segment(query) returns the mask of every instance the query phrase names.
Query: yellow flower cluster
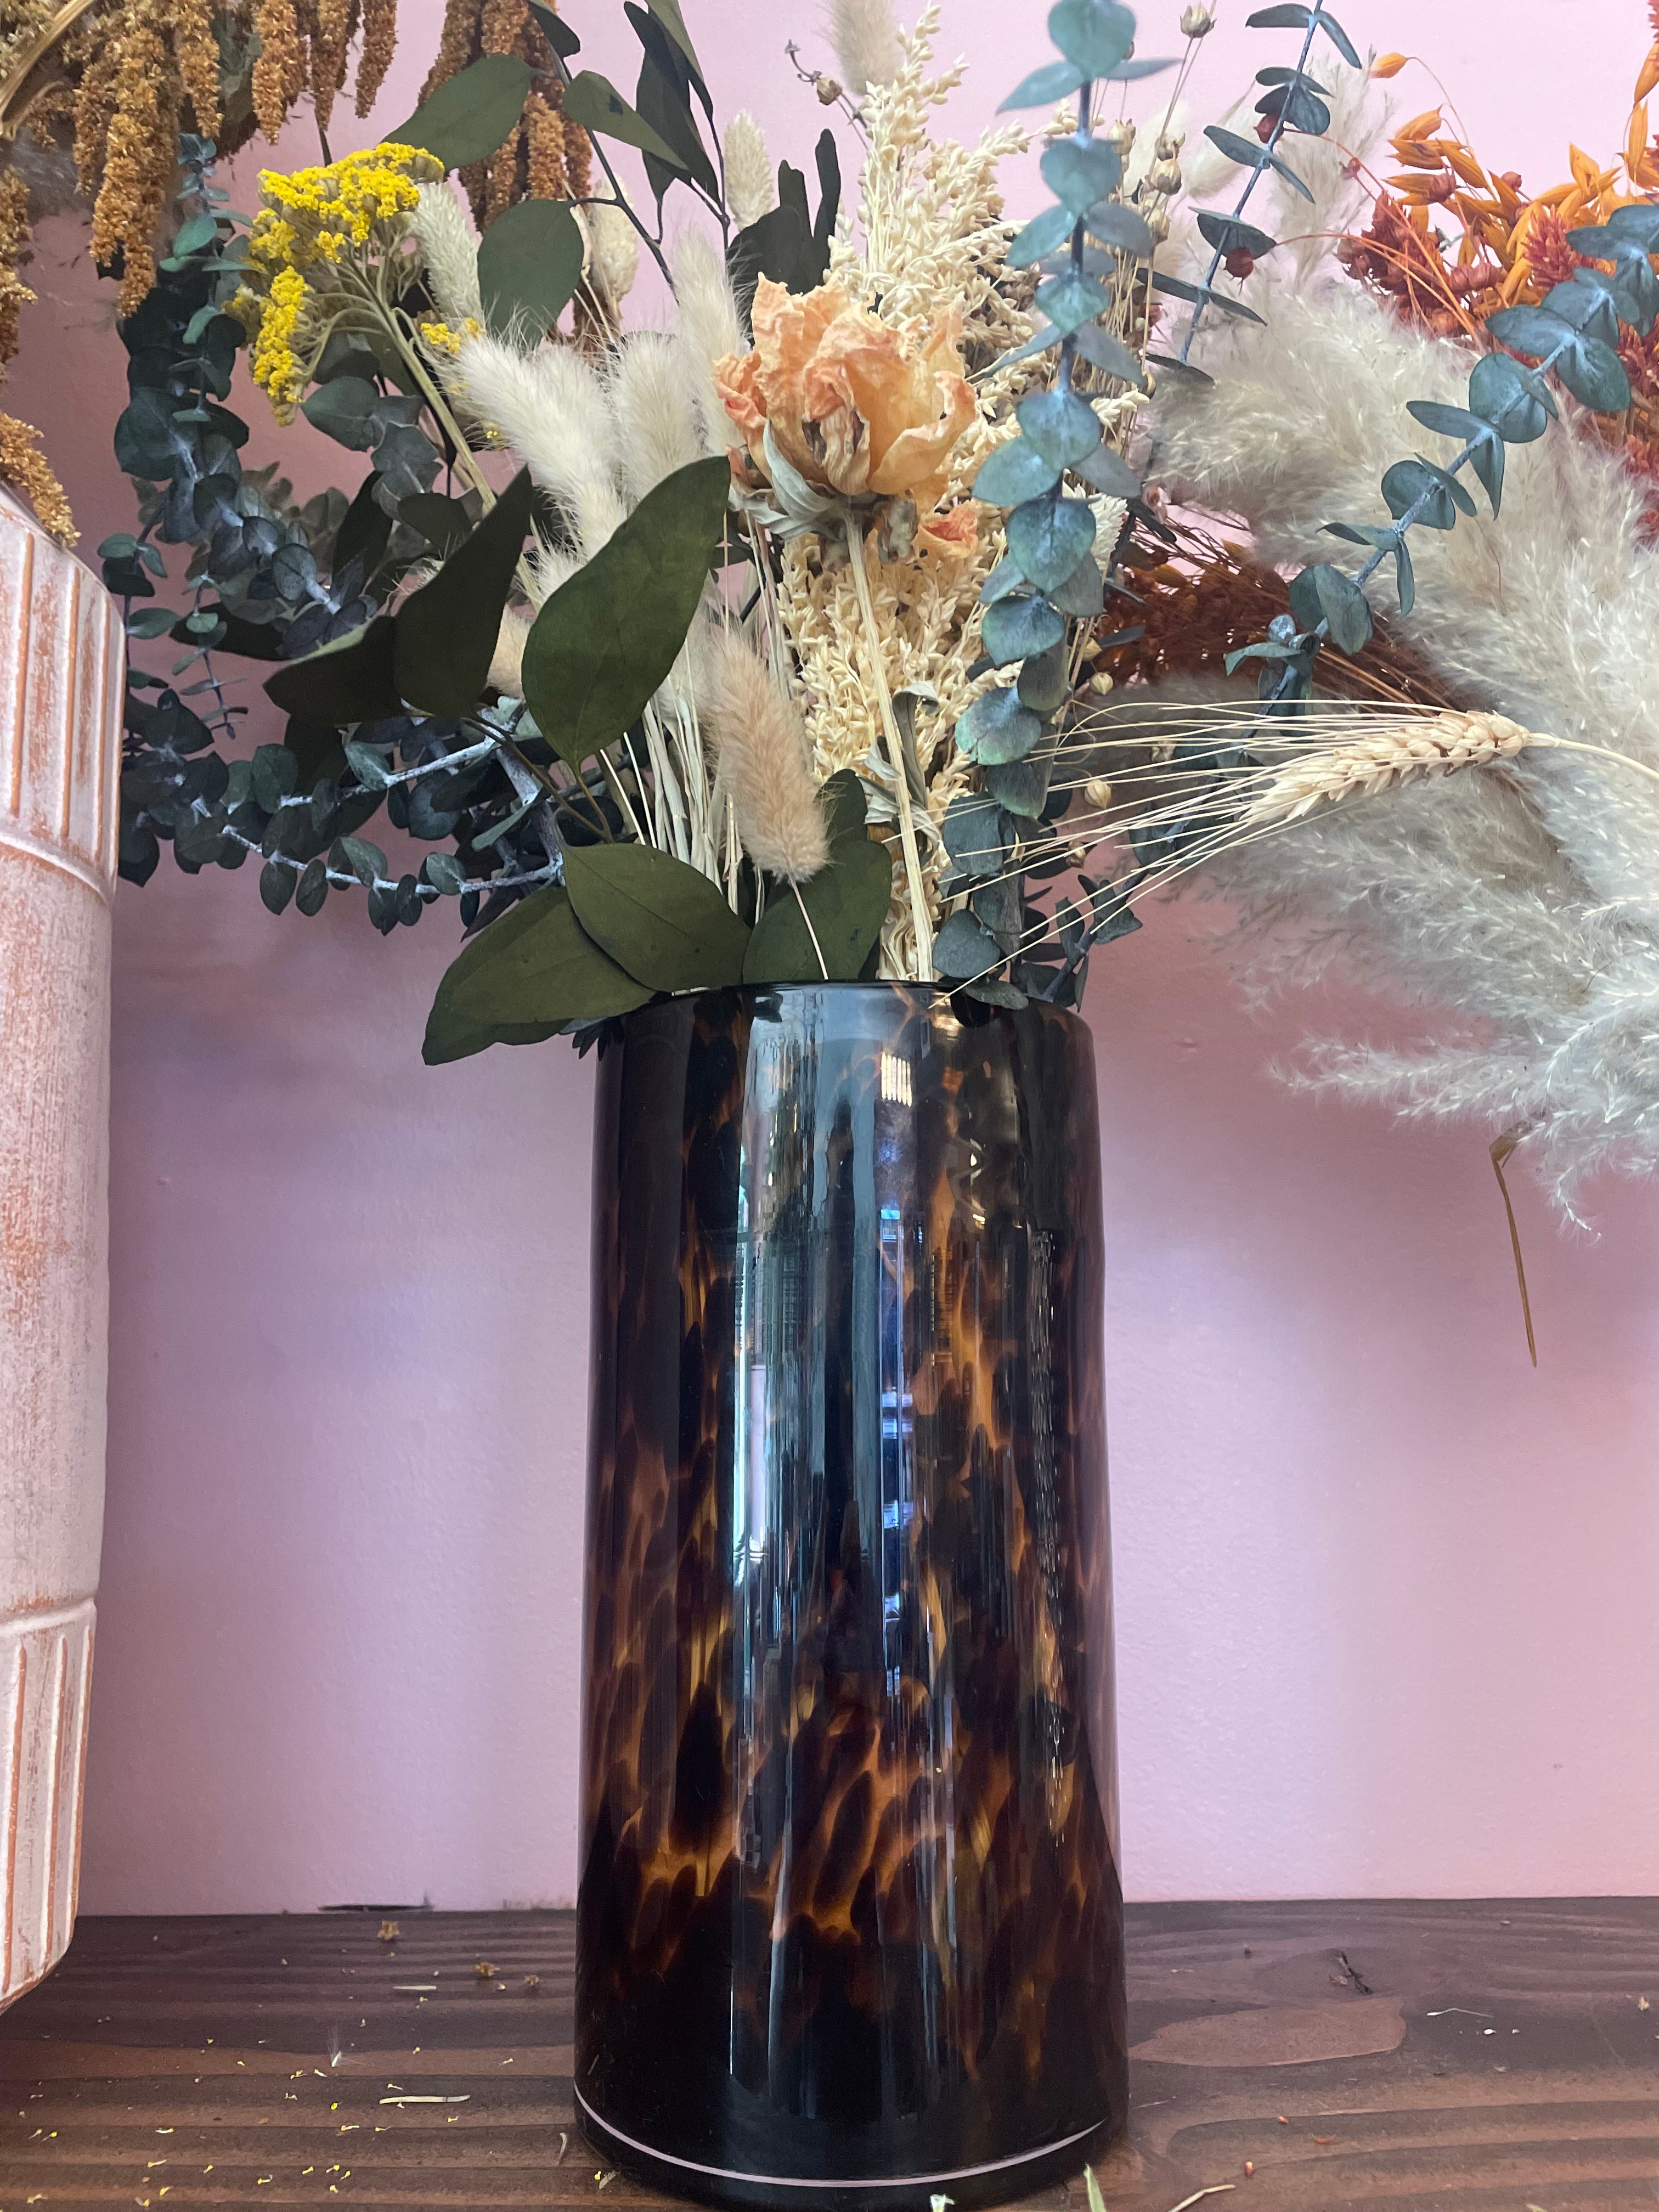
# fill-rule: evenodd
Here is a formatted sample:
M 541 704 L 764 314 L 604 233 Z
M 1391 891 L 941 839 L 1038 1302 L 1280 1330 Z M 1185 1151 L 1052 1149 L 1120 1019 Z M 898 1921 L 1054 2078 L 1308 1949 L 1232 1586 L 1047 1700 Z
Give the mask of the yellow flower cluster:
M 231 312 L 248 322 L 252 338 L 252 368 L 256 382 L 267 391 L 279 421 L 288 422 L 303 395 L 307 379 L 306 364 L 295 349 L 295 340 L 311 295 L 299 270 L 287 266 L 276 271 L 270 283 L 268 299 L 263 301 L 243 287 L 232 302 Z M 243 309 L 245 302 L 257 310 L 257 319 L 251 319 Z
M 464 317 L 458 327 L 441 320 L 421 321 L 417 325 L 418 335 L 428 350 L 452 360 L 459 359 L 464 343 L 483 335 L 483 325 L 473 316 Z
M 435 157 L 417 148 L 387 143 L 323 167 L 313 167 L 288 174 L 265 170 L 259 179 L 263 204 L 251 233 L 250 252 L 254 260 L 272 268 L 302 270 L 390 249 L 402 239 L 408 218 L 418 204 L 418 185 L 442 179 L 443 166 Z

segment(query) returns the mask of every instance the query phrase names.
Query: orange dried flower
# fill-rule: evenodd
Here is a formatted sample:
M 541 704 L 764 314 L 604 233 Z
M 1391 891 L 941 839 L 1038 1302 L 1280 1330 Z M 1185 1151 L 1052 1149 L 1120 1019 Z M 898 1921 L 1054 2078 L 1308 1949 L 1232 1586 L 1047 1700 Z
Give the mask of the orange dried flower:
M 65 547 L 73 547 L 78 536 L 64 489 L 39 448 L 39 434 L 29 424 L 0 411 L 0 479 L 28 500 L 43 527 Z
M 564 159 L 565 119 L 539 92 L 533 92 L 526 106 L 526 130 L 528 146 L 528 180 L 531 197 L 539 199 L 563 199 L 570 197 Z
M 289 106 L 304 84 L 304 63 L 294 0 L 255 0 L 254 25 L 261 46 L 252 73 L 252 98 L 258 125 L 267 139 L 276 143 Z
M 1391 52 L 1376 58 L 1370 65 L 1370 75 L 1376 79 L 1390 79 L 1398 75 L 1410 58 L 1403 53 Z
M 356 76 L 355 106 L 358 118 L 368 116 L 395 52 L 397 28 L 397 0 L 362 0 L 362 41 Z
M 757 289 L 751 315 L 755 349 L 716 362 L 713 377 L 727 413 L 744 435 L 752 482 L 770 482 L 766 442 L 768 429 L 781 458 L 810 484 L 847 498 L 908 496 L 926 515 L 944 492 L 951 451 L 978 411 L 957 349 L 960 313 L 939 319 L 930 331 L 900 331 L 855 305 L 835 282 L 800 296 L 763 277 Z

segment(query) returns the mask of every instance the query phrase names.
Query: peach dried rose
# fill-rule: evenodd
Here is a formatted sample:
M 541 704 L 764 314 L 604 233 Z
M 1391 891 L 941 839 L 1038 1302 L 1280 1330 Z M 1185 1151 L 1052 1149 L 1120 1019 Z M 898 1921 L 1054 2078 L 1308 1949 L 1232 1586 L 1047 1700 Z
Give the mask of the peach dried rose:
M 763 278 L 752 305 L 755 349 L 746 356 L 728 356 L 714 366 L 714 380 L 727 413 L 744 437 L 754 478 L 770 482 L 765 441 L 769 425 L 778 453 L 809 484 L 847 498 L 910 496 L 925 514 L 935 505 L 945 485 L 951 453 L 978 410 L 957 350 L 960 314 L 941 318 L 927 334 L 889 325 L 854 304 L 837 283 L 798 296 Z

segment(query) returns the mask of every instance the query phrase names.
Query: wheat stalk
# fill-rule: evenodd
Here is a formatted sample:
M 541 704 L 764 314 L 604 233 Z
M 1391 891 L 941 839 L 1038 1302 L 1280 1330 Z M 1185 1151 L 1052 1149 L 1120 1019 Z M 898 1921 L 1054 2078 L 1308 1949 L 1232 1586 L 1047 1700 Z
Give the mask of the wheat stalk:
M 1414 775 L 1440 775 L 1512 757 L 1528 747 L 1555 744 L 1556 739 L 1534 732 L 1498 714 L 1445 710 L 1425 721 L 1372 732 L 1345 744 L 1327 747 L 1281 765 L 1240 815 L 1241 830 L 1272 822 L 1292 823 L 1322 805 L 1382 792 Z

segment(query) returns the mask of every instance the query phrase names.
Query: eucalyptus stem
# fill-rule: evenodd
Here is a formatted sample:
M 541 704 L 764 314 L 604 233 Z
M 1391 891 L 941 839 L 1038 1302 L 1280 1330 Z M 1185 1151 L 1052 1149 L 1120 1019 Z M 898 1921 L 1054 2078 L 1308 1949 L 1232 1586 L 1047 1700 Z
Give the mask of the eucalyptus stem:
M 1252 168 L 1232 213 L 1233 221 L 1240 219 L 1258 182 L 1267 171 L 1270 160 L 1285 133 L 1287 101 L 1273 121 L 1269 136 L 1264 143 L 1262 156 Z M 1298 78 L 1305 69 L 1322 18 L 1322 0 L 1313 0 L 1308 20 L 1304 43 L 1296 67 Z M 1177 358 L 1186 363 L 1206 304 L 1203 299 L 1195 301 Z M 1216 247 L 1202 283 L 1202 290 L 1209 291 L 1226 255 L 1222 248 Z

